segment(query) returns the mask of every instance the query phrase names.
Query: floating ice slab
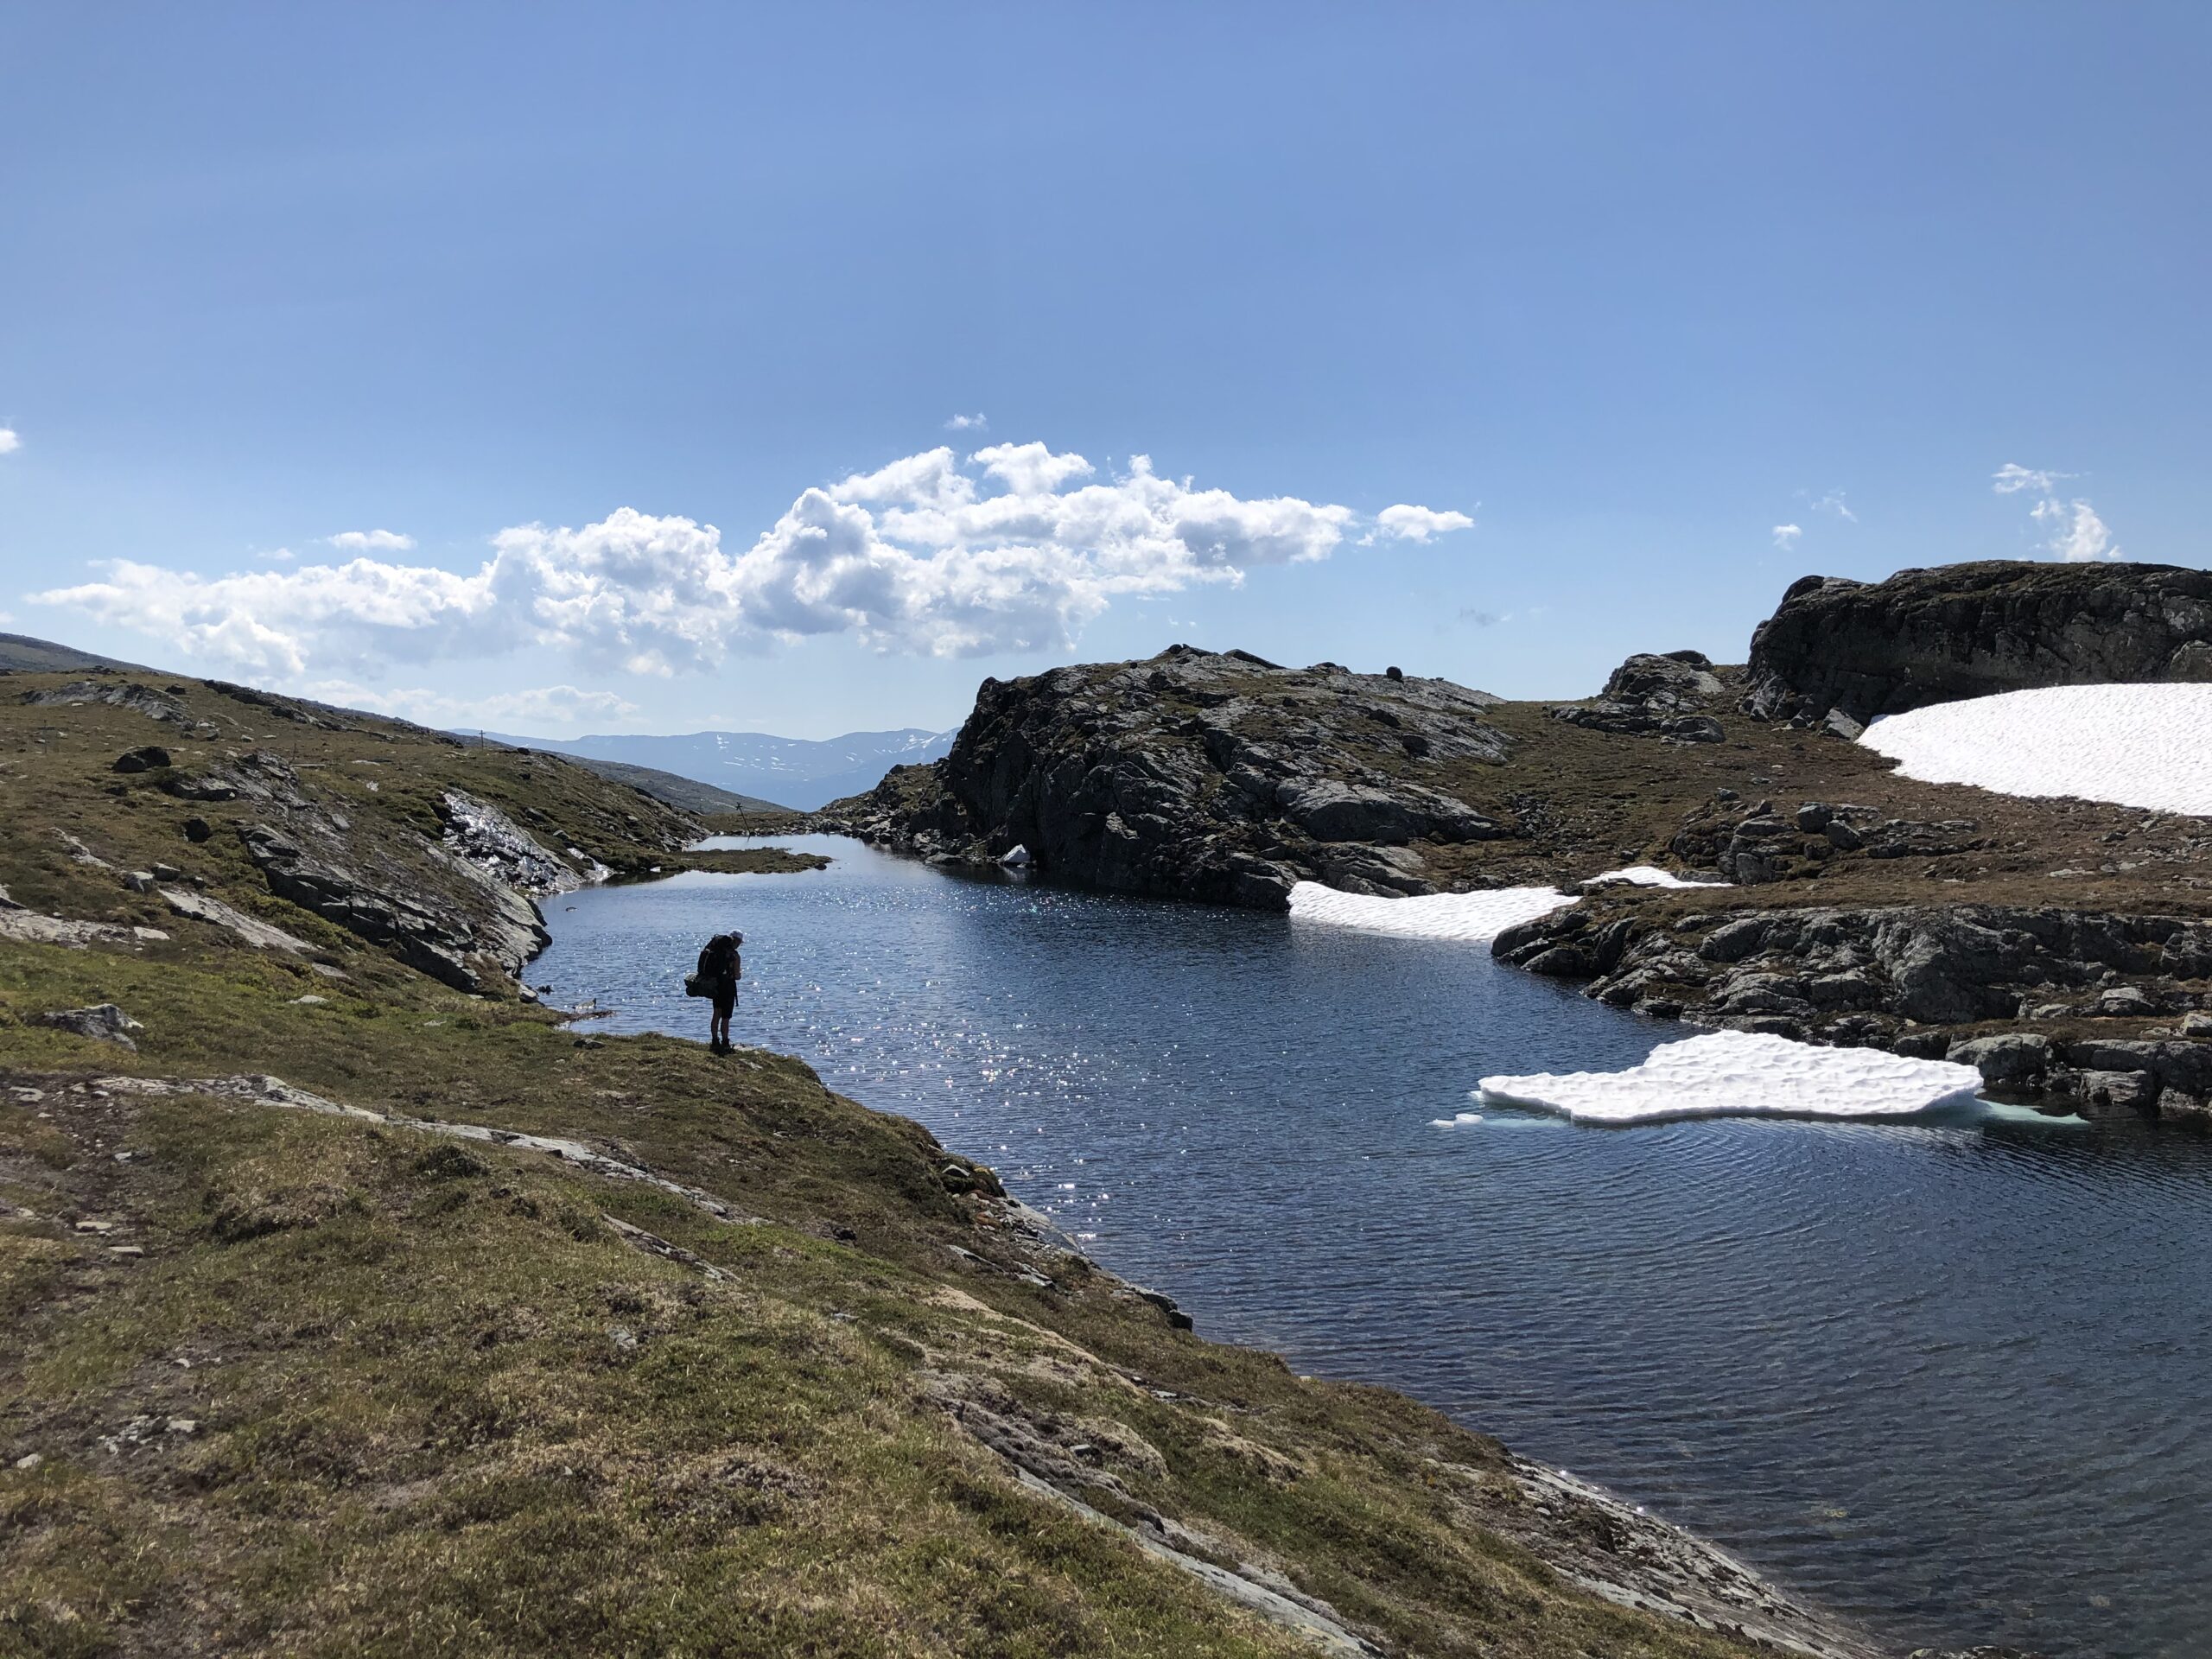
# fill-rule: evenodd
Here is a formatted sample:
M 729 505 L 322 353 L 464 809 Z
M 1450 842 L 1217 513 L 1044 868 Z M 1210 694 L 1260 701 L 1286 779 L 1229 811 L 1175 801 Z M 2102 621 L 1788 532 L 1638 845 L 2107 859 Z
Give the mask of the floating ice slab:
M 1406 937 L 1484 943 L 1508 928 L 1578 902 L 1552 887 L 1504 888 L 1477 893 L 1398 897 L 1381 897 L 1344 893 L 1314 882 L 1299 882 L 1291 890 L 1288 906 L 1293 918 Z
M 1700 1116 L 1757 1115 L 1852 1118 L 1894 1117 L 1974 1099 L 1982 1082 L 1975 1067 L 1942 1061 L 1914 1059 L 1871 1049 L 1818 1047 L 1775 1035 L 1719 1031 L 1662 1046 L 1640 1065 L 1621 1071 L 1485 1077 L 1478 1093 L 1485 1102 L 1554 1110 L 1582 1122 L 1631 1123 Z
M 2212 817 L 2212 684 L 2164 683 L 2065 686 L 2009 692 L 1932 706 L 1875 721 L 1859 741 L 1899 762 L 1902 775 L 1926 782 L 1966 784 L 2024 797 L 2075 797 L 2161 810 Z

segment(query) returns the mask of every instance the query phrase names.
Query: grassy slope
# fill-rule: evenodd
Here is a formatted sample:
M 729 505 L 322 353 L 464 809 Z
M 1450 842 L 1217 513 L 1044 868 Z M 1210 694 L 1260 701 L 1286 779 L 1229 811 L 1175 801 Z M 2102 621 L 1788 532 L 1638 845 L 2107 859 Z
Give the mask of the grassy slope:
M 1004 1461 L 955 1424 L 947 1401 L 1079 1451 L 1095 1506 L 1127 1519 L 1154 1511 L 1209 1537 L 1199 1551 L 1272 1566 L 1394 1651 L 1500 1655 L 1721 1655 L 1752 1649 L 1578 1595 L 1491 1525 L 1527 1520 L 1497 1446 L 1394 1395 L 1294 1378 L 1273 1357 L 1203 1343 L 1076 1258 L 1057 1258 L 1049 1287 L 1017 1278 L 1033 1258 L 921 1128 L 831 1095 L 804 1065 L 754 1051 L 723 1061 L 667 1038 L 582 1039 L 529 1004 L 459 995 L 266 892 L 227 832 L 194 846 L 180 831 L 194 807 L 105 769 L 116 753 L 163 734 L 128 709 L 25 708 L 17 696 L 60 677 L 0 678 L 0 882 L 36 909 L 165 929 L 168 943 L 92 949 L 0 945 L 0 1651 L 35 1653 L 1276 1654 L 1306 1647 L 1017 1483 Z M 647 868 L 682 822 L 586 772 L 374 722 L 323 732 L 187 683 L 191 712 L 289 758 L 317 795 L 398 847 L 454 783 L 623 868 Z M 196 1091 L 144 1096 L 92 1083 L 110 1074 L 190 1080 L 264 1071 L 365 1109 L 571 1136 L 712 1194 L 758 1224 L 715 1219 L 683 1198 L 531 1154 Z M 176 917 L 64 849 L 67 832 L 124 870 L 166 860 L 311 943 L 342 980 Z M 135 1054 L 35 1024 L 39 1013 L 112 999 L 144 1024 Z M 692 1253 L 691 1262 L 642 1252 L 606 1224 L 610 1215 Z

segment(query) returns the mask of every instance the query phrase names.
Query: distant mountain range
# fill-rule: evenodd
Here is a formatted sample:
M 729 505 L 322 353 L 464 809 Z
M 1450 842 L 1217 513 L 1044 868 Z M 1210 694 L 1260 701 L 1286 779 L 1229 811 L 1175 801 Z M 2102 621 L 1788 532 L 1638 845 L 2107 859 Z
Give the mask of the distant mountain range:
M 486 732 L 486 739 L 586 760 L 645 767 L 710 785 L 719 790 L 801 810 L 811 810 L 836 799 L 872 789 L 892 766 L 933 760 L 946 753 L 956 733 L 904 728 L 892 731 L 854 733 L 823 741 L 797 740 L 756 733 L 708 731 L 683 735 L 588 735 L 567 741 Z

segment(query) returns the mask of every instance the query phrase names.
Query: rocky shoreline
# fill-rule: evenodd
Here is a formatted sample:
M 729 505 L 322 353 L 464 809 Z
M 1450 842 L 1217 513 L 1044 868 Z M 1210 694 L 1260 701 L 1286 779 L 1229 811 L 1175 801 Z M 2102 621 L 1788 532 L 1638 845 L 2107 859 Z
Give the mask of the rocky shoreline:
M 1911 782 L 1856 741 L 1866 719 L 1953 697 L 2050 684 L 2212 677 L 2212 575 L 2160 566 L 2064 567 L 1995 563 L 1903 572 L 1882 584 L 1805 578 L 1754 635 L 1748 667 L 1718 665 L 1693 651 L 1632 656 L 1585 702 L 1519 705 L 1445 681 L 1174 647 L 1146 662 L 1067 667 L 1026 681 L 986 681 L 950 753 L 815 815 L 814 826 L 946 865 L 1019 864 L 1054 882 L 1207 902 L 1281 909 L 1298 881 L 1383 897 L 1575 884 L 1625 863 L 1652 862 L 1720 886 L 1697 893 L 1607 888 L 1497 939 L 1499 958 L 1646 1015 L 1975 1063 L 1993 1090 L 2018 1101 L 2212 1122 L 2212 823 L 2180 815 Z

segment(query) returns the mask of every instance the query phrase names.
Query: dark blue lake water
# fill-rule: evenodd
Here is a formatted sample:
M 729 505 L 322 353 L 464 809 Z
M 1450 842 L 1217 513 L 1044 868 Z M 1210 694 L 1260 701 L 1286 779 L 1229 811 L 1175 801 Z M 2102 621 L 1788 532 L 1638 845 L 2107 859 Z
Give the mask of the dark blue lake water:
M 1480 948 L 1361 935 L 1268 916 L 957 879 L 839 840 L 801 838 L 837 861 L 803 876 L 703 876 L 570 895 L 547 906 L 556 942 L 531 972 L 566 1002 L 594 996 L 619 1010 L 601 1027 L 705 1035 L 705 1005 L 682 998 L 680 979 L 709 934 L 734 925 L 747 936 L 738 1039 L 806 1057 L 841 1093 L 925 1122 L 949 1146 L 999 1166 L 1015 1194 L 1056 1216 L 1103 1264 L 1177 1296 L 1207 1336 L 1274 1348 L 1299 1370 L 1388 1383 L 1709 1535 L 1804 1595 L 1903 1642 L 2010 1642 L 2059 1655 L 2212 1655 L 2212 1139 L 2147 1123 L 1866 1125 L 1725 1119 L 1605 1130 L 1493 1110 L 1480 1125 L 1440 1130 L 1482 1074 L 1627 1065 L 1683 1030 L 1643 1022 L 1491 963 Z

